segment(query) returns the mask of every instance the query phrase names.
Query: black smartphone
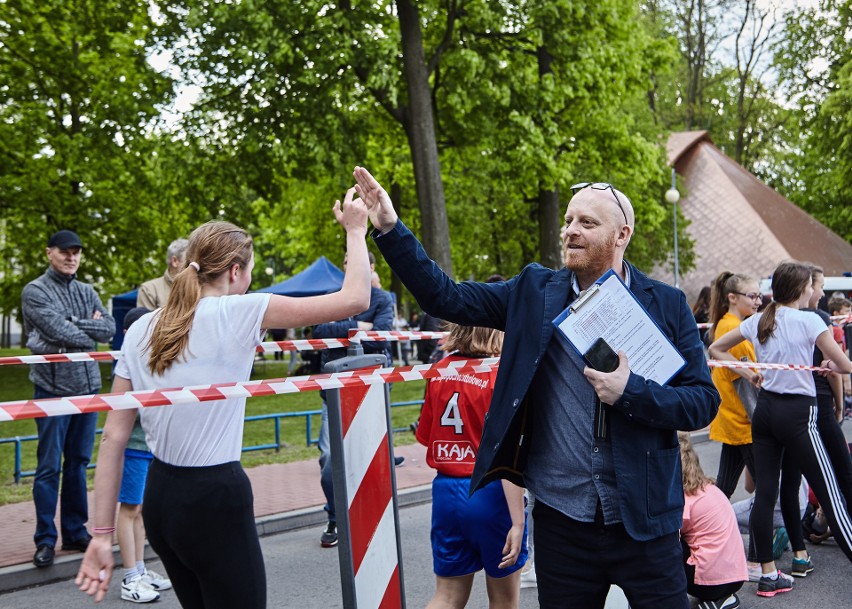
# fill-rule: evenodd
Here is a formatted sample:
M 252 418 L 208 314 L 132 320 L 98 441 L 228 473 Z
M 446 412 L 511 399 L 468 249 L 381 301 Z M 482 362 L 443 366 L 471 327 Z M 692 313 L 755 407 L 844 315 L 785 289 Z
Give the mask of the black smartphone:
M 591 346 L 584 356 L 589 366 L 596 370 L 604 372 L 612 372 L 619 366 L 619 360 L 618 356 L 604 339 L 600 336 Z

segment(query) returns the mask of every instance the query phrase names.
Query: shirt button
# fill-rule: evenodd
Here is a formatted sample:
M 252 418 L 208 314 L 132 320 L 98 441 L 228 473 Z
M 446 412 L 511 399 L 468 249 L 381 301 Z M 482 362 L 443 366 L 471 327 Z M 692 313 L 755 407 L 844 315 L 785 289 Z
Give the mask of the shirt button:
M 595 474 L 594 477 L 595 480 L 599 480 L 600 476 L 597 474 Z
M 520 400 L 516 398 L 511 405 L 515 408 L 519 405 L 520 401 Z
M 599 449 L 596 445 L 593 449 L 593 452 L 597 453 L 599 450 Z
M 536 366 L 538 365 L 540 361 L 540 357 L 537 357 L 534 361 L 534 365 Z

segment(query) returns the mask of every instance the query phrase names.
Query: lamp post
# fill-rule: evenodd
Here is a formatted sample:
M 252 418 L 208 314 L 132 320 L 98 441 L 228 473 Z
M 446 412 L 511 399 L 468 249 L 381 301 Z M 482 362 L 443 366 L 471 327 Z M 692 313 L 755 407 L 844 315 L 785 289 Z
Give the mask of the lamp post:
M 274 285 L 275 265 L 275 261 L 271 256 L 267 261 L 267 266 L 265 269 L 265 274 L 269 277 L 270 281 L 270 285 Z
M 680 198 L 680 194 L 676 187 L 676 172 L 674 166 L 672 169 L 672 181 L 671 188 L 665 192 L 665 201 L 673 205 L 674 231 L 674 287 L 679 289 L 679 267 L 678 244 L 677 213 L 677 204 Z

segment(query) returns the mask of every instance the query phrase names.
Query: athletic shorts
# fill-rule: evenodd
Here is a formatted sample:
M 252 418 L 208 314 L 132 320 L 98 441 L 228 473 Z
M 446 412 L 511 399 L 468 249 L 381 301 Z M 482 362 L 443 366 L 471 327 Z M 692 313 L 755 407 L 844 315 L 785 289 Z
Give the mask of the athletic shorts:
M 522 568 L 527 561 L 527 526 L 525 522 L 521 553 L 513 566 L 502 569 L 497 567 L 502 561 L 502 552 L 511 524 L 511 519 L 501 482 L 495 481 L 480 489 L 469 498 L 470 478 L 451 477 L 438 473 L 432 485 L 432 522 L 431 537 L 433 556 L 433 568 L 436 575 L 442 577 L 455 577 L 471 574 L 483 569 L 491 577 L 502 578 Z
M 132 505 L 137 505 L 142 504 L 145 485 L 149 467 L 153 457 L 152 453 L 147 453 L 148 456 L 138 456 L 147 454 L 142 451 L 125 452 L 123 473 L 119 495 L 119 502 Z

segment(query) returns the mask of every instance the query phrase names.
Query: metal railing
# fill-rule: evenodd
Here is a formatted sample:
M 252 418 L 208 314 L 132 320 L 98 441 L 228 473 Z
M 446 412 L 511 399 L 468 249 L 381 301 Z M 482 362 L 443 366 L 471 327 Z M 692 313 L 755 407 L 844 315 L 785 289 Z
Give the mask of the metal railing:
M 284 444 L 281 439 L 281 419 L 305 417 L 305 430 L 306 446 L 317 445 L 318 439 L 313 438 L 313 416 L 321 416 L 323 410 L 304 411 L 256 415 L 245 417 L 244 422 L 272 420 L 274 427 L 274 442 L 265 444 L 242 447 L 242 453 L 273 449 L 278 453 Z M 16 484 L 20 483 L 21 478 L 35 476 L 35 470 L 22 471 L 22 446 L 23 442 L 38 441 L 38 435 L 30 435 L 5 438 L 0 438 L 0 444 L 14 444 L 14 476 Z M 392 408 L 415 405 L 422 405 L 423 400 L 391 403 Z M 409 427 L 393 428 L 394 432 L 408 431 Z M 94 468 L 97 463 L 93 462 L 88 465 L 89 470 Z M 95 434 L 101 434 L 103 429 L 97 429 Z

